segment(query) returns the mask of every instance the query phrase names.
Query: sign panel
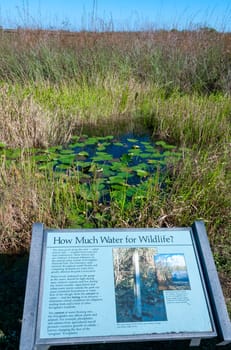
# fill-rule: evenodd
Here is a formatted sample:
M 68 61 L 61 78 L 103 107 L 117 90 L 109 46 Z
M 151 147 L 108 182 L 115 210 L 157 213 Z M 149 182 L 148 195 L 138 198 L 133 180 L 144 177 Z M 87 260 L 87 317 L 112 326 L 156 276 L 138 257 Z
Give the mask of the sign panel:
M 58 341 L 62 344 L 62 339 L 74 339 L 82 343 L 89 342 L 93 336 L 97 341 L 97 337 L 115 337 L 149 335 L 154 337 L 163 334 L 173 335 L 200 333 L 200 337 L 210 337 L 216 335 L 194 241 L 191 228 L 186 228 L 180 229 L 133 229 L 125 230 L 121 229 L 105 230 L 45 230 L 39 303 L 37 338 L 37 343 Z

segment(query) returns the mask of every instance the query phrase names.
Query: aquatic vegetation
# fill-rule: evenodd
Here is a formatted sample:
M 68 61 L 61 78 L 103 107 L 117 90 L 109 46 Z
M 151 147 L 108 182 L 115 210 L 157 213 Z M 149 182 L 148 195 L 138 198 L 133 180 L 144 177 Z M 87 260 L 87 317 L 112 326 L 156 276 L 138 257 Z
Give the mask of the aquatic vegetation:
M 143 182 L 153 178 L 154 172 L 159 172 L 163 175 L 157 179 L 163 183 L 166 176 L 167 167 L 167 163 L 175 163 L 181 158 L 182 153 L 176 150 L 176 146 L 170 145 L 163 141 L 153 141 L 150 136 L 136 135 L 136 138 L 131 138 L 132 134 L 118 136 L 90 137 L 86 135 L 78 136 L 73 136 L 70 143 L 64 146 L 53 147 L 46 149 L 28 149 L 27 152 L 31 162 L 36 164 L 37 169 L 41 172 L 53 171 L 57 174 L 68 174 L 69 177 L 73 176 L 78 178 L 80 184 L 88 185 L 90 191 L 96 185 L 101 194 L 99 200 L 103 202 L 110 202 L 110 197 L 120 196 L 119 192 L 123 189 L 125 197 L 131 198 L 136 191 L 136 187 Z M 2 147 L 0 154 L 5 155 L 7 163 L 20 160 L 22 150 L 13 150 Z

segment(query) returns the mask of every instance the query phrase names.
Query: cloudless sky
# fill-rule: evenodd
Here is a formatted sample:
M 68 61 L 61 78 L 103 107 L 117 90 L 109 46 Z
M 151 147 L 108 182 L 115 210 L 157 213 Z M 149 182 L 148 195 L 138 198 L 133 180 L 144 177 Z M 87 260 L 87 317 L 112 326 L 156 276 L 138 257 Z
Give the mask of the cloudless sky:
M 11 28 L 20 26 L 54 28 L 74 30 L 85 29 L 94 29 L 94 25 L 97 29 L 110 29 L 113 22 L 114 29 L 132 30 L 139 29 L 147 29 L 151 28 L 158 29 L 162 28 L 167 29 L 194 29 L 200 27 L 211 27 L 223 31 L 231 31 L 231 0 L 0 0 L 0 26 Z

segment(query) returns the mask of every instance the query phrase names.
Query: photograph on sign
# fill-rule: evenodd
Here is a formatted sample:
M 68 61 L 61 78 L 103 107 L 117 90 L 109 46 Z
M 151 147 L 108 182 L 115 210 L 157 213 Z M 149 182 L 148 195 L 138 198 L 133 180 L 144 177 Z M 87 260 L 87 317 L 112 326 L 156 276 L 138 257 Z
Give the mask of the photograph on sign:
M 38 339 L 56 339 L 101 337 L 175 333 L 212 332 L 214 331 L 197 257 L 190 229 L 186 230 L 146 230 L 142 229 L 126 230 L 111 230 L 50 231 L 46 231 L 43 259 L 42 281 L 40 290 L 39 323 Z
M 183 254 L 178 254 L 159 254 L 154 257 L 156 269 L 156 274 L 158 285 L 159 290 L 174 290 L 174 289 L 178 290 L 182 289 L 184 290 L 191 289 L 185 259 Z
M 166 321 L 167 319 L 166 311 L 163 292 L 159 290 L 154 261 L 155 248 L 113 248 L 114 268 L 114 278 L 115 288 L 116 308 L 117 322 L 158 321 Z

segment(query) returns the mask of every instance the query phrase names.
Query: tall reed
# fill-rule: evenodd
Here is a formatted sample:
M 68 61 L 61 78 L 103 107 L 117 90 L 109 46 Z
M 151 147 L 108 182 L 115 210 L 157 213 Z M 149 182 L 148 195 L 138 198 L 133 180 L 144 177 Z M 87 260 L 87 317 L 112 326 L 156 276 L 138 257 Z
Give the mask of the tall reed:
M 230 53 L 231 45 L 230 34 L 226 33 L 211 32 L 202 30 L 181 32 L 175 31 L 170 32 L 164 31 L 133 33 L 81 33 L 23 30 L 16 31 L 2 31 L 0 37 L 0 80 L 9 82 L 44 81 L 59 83 L 66 79 L 84 80 L 93 83 L 97 74 L 103 77 L 109 73 L 128 79 L 132 77 L 141 82 L 152 82 L 165 88 L 168 94 L 173 90 L 178 89 L 183 92 L 190 92 L 194 91 L 206 93 L 221 91 L 226 93 L 230 93 L 230 66 L 231 62 Z

